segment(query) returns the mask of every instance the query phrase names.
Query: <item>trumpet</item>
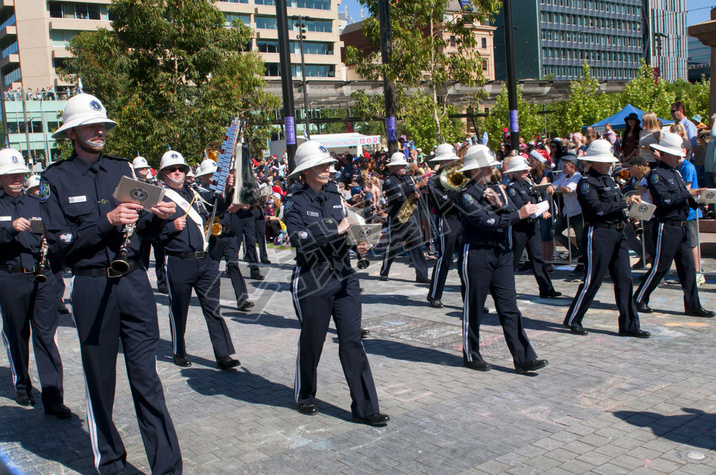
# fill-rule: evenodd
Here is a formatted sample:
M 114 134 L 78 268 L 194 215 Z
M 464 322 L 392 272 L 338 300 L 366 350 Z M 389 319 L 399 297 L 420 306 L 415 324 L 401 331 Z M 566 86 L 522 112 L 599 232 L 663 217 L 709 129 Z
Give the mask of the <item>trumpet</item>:
M 457 171 L 463 166 L 459 163 L 455 163 L 446 167 L 440 171 L 439 182 L 442 188 L 447 191 L 447 190 L 460 191 L 467 184 L 469 180 L 464 173 Z
M 110 263 L 110 269 L 117 274 L 124 275 L 128 274 L 131 268 L 130 264 L 126 259 L 130 241 L 135 231 L 136 223 L 134 223 L 125 225 L 123 232 L 123 242 L 119 250 L 118 257 Z
M 47 267 L 47 263 L 48 245 L 46 240 L 43 235 L 41 246 L 40 257 L 34 277 L 34 282 L 42 283 L 47 281 L 47 276 L 43 273 Z
M 220 222 L 220 217 L 214 217 L 213 221 L 207 221 L 205 225 L 205 234 L 210 236 L 221 237 L 225 231 L 224 226 Z

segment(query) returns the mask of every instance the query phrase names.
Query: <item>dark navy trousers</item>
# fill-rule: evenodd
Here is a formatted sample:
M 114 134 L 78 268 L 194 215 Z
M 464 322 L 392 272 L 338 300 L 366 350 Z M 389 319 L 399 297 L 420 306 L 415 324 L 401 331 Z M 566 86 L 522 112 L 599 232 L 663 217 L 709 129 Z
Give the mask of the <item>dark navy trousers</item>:
M 240 250 L 242 242 L 245 247 L 244 252 L 245 256 L 248 261 L 249 268 L 251 272 L 259 272 L 257 252 L 256 251 L 256 226 L 255 218 L 251 210 L 240 210 L 230 215 L 230 225 Z
M 14 386 L 18 394 L 32 394 L 32 383 L 29 372 L 29 341 L 32 336 L 35 358 L 42 390 L 42 402 L 45 407 L 63 403 L 63 369 L 60 354 L 55 340 L 58 323 L 57 283 L 49 268 L 45 274 L 48 278 L 44 283 L 35 282 L 33 275 L 0 271 L 0 306 L 3 324 L 2 336 L 6 347 Z
M 440 216 L 437 220 L 437 238 L 436 243 L 439 256 L 433 269 L 429 291 L 428 298 L 436 300 L 441 300 L 447 276 L 452 264 L 455 250 L 462 232 L 462 226 L 459 216 L 452 216 L 444 217 Z
M 126 451 L 112 419 L 116 380 L 116 365 L 119 344 L 121 340 L 129 383 L 139 426 L 152 474 L 178 474 L 182 472 L 182 461 L 177 436 L 167 409 L 161 383 L 156 368 L 156 358 L 159 335 L 156 304 L 146 271 L 140 269 L 120 278 L 74 276 L 71 298 L 74 318 L 79 336 L 83 366 L 87 388 L 87 421 L 96 468 L 102 474 L 108 474 L 124 468 L 126 463 Z
M 393 217 L 388 217 L 388 244 L 386 249 L 382 266 L 380 271 L 380 275 L 385 276 L 389 275 L 390 268 L 400 246 L 404 242 L 416 272 L 416 279 L 428 279 L 427 265 L 423 254 L 422 247 L 423 243 L 419 224 L 416 217 L 417 211 L 409 219 L 406 223 L 401 223 Z
M 648 304 L 650 296 L 670 269 L 672 262 L 675 262 L 677 272 L 684 294 L 684 304 L 685 310 L 696 310 L 701 307 L 696 280 L 696 274 L 691 247 L 686 227 L 656 222 L 651 230 L 655 247 L 655 253 L 651 269 L 645 275 L 634 297 L 637 302 Z
M 545 294 L 554 290 L 552 282 L 546 269 L 545 262 L 542 255 L 540 224 L 538 220 L 533 222 L 522 222 L 512 227 L 512 245 L 514 264 L 514 270 L 516 271 L 518 266 L 518 262 L 523 252 L 526 248 L 535 278 L 538 284 L 540 294 Z
M 460 261 L 463 303 L 463 357 L 466 362 L 483 360 L 479 348 L 479 329 L 482 319 L 488 293 L 492 295 L 505 339 L 516 367 L 536 359 L 536 355 L 523 328 L 522 317 L 517 304 L 512 251 L 504 246 L 491 246 L 465 243 Z
M 246 284 L 238 265 L 238 256 L 239 252 L 238 243 L 234 235 L 215 238 L 216 242 L 210 246 L 210 251 L 211 257 L 218 262 L 223 258 L 226 264 L 226 271 L 231 281 L 233 287 L 237 302 L 239 302 L 248 298 L 248 293 Z
M 595 296 L 599 289 L 608 271 L 614 284 L 614 291 L 616 303 L 619 313 L 619 332 L 630 333 L 640 329 L 639 316 L 632 295 L 633 287 L 628 245 L 624 232 L 620 229 L 611 229 L 592 226 L 585 226 L 581 245 L 585 266 L 585 274 L 584 281 L 580 285 L 564 320 L 565 325 L 581 327 L 583 318 L 593 301 Z
M 173 355 L 180 357 L 186 357 L 185 335 L 188 311 L 192 293 L 192 289 L 196 291 L 207 325 L 216 359 L 235 353 L 229 330 L 220 312 L 220 278 L 218 261 L 209 256 L 200 259 L 192 258 L 183 258 L 171 255 L 166 255 L 166 269 L 170 303 L 170 324 L 172 340 Z
M 317 369 L 331 318 L 334 319 L 339 341 L 339 357 L 350 391 L 352 401 L 351 410 L 353 417 L 364 418 L 379 412 L 378 399 L 368 360 L 361 339 L 361 323 L 362 315 L 359 278 L 355 274 L 342 278 L 329 269 L 326 264 L 309 269 L 298 266 L 294 269 L 291 284 L 292 297 L 295 310 L 301 326 L 298 349 L 297 371 L 294 390 L 295 401 L 299 404 L 314 404 L 317 388 Z

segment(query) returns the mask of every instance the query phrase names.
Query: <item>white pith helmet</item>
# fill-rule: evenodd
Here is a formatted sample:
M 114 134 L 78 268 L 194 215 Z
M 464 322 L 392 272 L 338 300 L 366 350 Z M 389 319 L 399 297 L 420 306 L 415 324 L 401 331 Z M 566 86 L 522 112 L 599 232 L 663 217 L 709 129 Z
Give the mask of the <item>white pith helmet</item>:
M 204 159 L 197 170 L 195 177 L 196 178 L 206 175 L 215 173 L 218 167 L 217 162 L 211 159 Z
M 318 142 L 309 140 L 301 144 L 297 149 L 294 157 L 295 167 L 288 177 L 295 176 L 301 172 L 319 165 L 333 163 L 337 161 L 332 158 L 324 146 Z
M 486 145 L 478 144 L 470 147 L 467 151 L 464 158 L 464 165 L 458 172 L 463 172 L 475 169 L 499 165 L 499 162 L 494 159 L 492 153 Z
M 136 170 L 144 168 L 151 168 L 147 161 L 145 157 L 140 156 L 136 156 L 133 160 L 132 164 L 134 169 Z
M 435 153 L 434 157 L 430 160 L 435 162 L 442 161 L 446 161 L 459 160 L 459 158 L 456 154 L 454 147 L 449 144 L 445 143 L 440 145 L 435 149 Z
M 31 170 L 27 166 L 24 159 L 19 151 L 11 148 L 5 148 L 0 151 L 0 175 L 5 175 L 21 173 L 31 173 Z
M 658 143 L 649 145 L 652 148 L 662 152 L 680 157 L 684 157 L 685 153 L 682 147 L 683 147 L 684 140 L 678 134 L 672 133 L 664 133 Z
M 180 165 L 184 167 L 185 175 L 191 169 L 185 162 L 184 158 L 181 153 L 173 150 L 169 150 L 163 154 L 160 163 L 160 173 L 167 167 Z
M 406 166 L 410 164 L 406 161 L 405 156 L 402 152 L 396 152 L 391 155 L 390 161 L 386 164 L 388 167 L 397 166 Z
M 32 175 L 27 178 L 27 179 L 25 183 L 25 188 L 29 190 L 29 189 L 39 186 L 41 181 L 40 176 L 36 175 Z
M 107 118 L 107 113 L 105 108 L 99 100 L 95 96 L 84 93 L 80 93 L 70 98 L 64 106 L 62 117 L 63 125 L 51 136 L 54 138 L 68 138 L 66 131 L 75 127 L 92 124 L 104 123 L 107 131 L 115 127 L 117 123 Z
M 586 155 L 580 158 L 581 160 L 594 162 L 609 163 L 614 163 L 619 161 L 614 157 L 613 152 L 612 144 L 608 141 L 604 139 L 598 139 L 591 142 L 587 150 Z
M 525 158 L 520 156 L 515 156 L 510 158 L 509 164 L 509 168 L 504 172 L 509 173 L 515 173 L 521 171 L 529 170 L 532 168 L 528 164 Z

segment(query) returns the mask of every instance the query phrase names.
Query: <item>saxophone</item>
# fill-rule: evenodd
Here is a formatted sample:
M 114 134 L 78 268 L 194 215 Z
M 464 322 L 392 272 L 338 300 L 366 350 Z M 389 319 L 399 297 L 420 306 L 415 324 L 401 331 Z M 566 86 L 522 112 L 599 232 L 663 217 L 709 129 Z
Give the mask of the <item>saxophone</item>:
M 47 267 L 48 243 L 43 235 L 41 246 L 40 257 L 34 277 L 34 281 L 40 283 L 47 281 L 47 276 L 43 273 Z
M 402 224 L 406 224 L 414 212 L 417 208 L 417 204 L 411 193 L 411 196 L 408 197 L 401 207 L 396 216 L 396 219 Z M 415 184 L 415 181 L 412 176 L 410 178 L 413 184 Z

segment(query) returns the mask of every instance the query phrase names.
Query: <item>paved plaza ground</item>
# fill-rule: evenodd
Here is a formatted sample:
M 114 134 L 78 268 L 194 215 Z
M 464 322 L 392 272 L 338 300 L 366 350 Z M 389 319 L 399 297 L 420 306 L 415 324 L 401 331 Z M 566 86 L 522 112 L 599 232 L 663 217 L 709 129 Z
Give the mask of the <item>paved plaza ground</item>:
M 299 328 L 288 289 L 292 266 L 290 250 L 270 250 L 271 266 L 262 266 L 266 281 L 247 280 L 256 307 L 247 313 L 237 312 L 229 280 L 222 278 L 222 308 L 243 366 L 234 371 L 217 371 L 198 300 L 193 298 L 186 335 L 192 368 L 180 368 L 172 365 L 167 296 L 157 294 L 161 339 L 157 364 L 183 453 L 185 474 L 317 473 L 516 473 L 578 474 L 587 473 L 716 473 L 716 380 L 715 321 L 683 316 L 682 289 L 669 279 L 656 291 L 650 303 L 655 313 L 642 315 L 642 328 L 652 332 L 651 340 L 618 337 L 612 282 L 605 282 L 583 324 L 591 331 L 587 337 L 570 334 L 560 325 L 579 282 L 568 279 L 569 268 L 558 268 L 551 276 L 564 299 L 539 299 L 536 283 L 530 274 L 517 274 L 518 297 L 528 334 L 539 356 L 551 364 L 536 375 L 516 375 L 490 298 L 487 305 L 493 310 L 482 323 L 482 351 L 494 369 L 486 374 L 463 368 L 461 353 L 461 306 L 458 273 L 450 271 L 443 309 L 432 309 L 426 302 L 427 285 L 414 283 L 415 274 L 405 258 L 395 262 L 388 283 L 378 280 L 379 260 L 362 272 L 364 326 L 373 336 L 364 341 L 378 390 L 382 410 L 393 419 L 387 427 L 375 428 L 350 422 L 350 399 L 338 358 L 335 329 L 330 328 L 319 370 L 319 416 L 300 415 L 293 405 L 293 385 Z M 0 352 L 0 452 L 19 473 L 36 474 L 95 473 L 86 422 L 85 392 L 76 332 L 69 317 L 62 316 L 58 338 L 65 369 L 66 403 L 77 415 L 65 422 L 44 415 L 40 405 L 29 409 L 16 404 L 6 352 Z M 128 450 L 128 473 L 149 473 L 120 353 L 114 419 Z M 716 273 L 710 273 L 700 290 L 703 306 L 716 310 Z M 716 261 L 705 260 L 705 271 L 716 272 Z M 30 371 L 38 387 L 34 359 Z

